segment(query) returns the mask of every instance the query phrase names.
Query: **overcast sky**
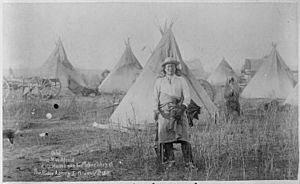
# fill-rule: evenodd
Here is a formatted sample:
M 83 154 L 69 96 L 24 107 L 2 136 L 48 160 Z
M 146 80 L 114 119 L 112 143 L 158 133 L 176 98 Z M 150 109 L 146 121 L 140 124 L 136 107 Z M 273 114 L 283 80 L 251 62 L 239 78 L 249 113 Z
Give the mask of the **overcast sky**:
M 3 50 L 4 68 L 10 67 L 15 68 L 33 66 L 39 66 L 47 59 L 54 48 L 56 41 L 60 36 L 70 61 L 75 67 L 88 68 L 111 69 L 118 61 L 125 48 L 124 41 L 130 36 L 132 49 L 143 66 L 151 54 L 149 49 L 142 49 L 146 47 L 154 49 L 161 37 L 158 26 L 163 24 L 165 20 L 174 20 L 173 31 L 184 59 L 199 58 L 207 71 L 211 70 L 225 57 L 235 70 L 240 68 L 245 58 L 260 58 L 270 53 L 272 42 L 276 42 L 278 51 L 286 62 L 292 68 L 297 67 L 297 5 L 284 3 L 49 3 L 36 4 L 32 3 L 22 4 L 3 4 Z

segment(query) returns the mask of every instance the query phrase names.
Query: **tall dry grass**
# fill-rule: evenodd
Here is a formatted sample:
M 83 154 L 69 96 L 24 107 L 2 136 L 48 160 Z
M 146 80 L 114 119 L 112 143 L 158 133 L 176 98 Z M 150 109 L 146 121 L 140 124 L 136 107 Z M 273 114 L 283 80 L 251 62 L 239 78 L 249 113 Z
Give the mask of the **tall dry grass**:
M 192 142 L 196 164 L 200 167 L 204 165 L 206 176 L 206 180 L 213 179 L 222 179 L 226 178 L 227 180 L 238 179 L 296 179 L 298 171 L 298 117 L 296 109 L 283 112 L 279 112 L 277 107 L 271 107 L 262 115 L 258 114 L 256 120 L 253 116 L 249 117 L 243 116 L 236 120 L 227 124 L 222 118 L 218 124 L 213 124 L 209 131 L 204 131 L 197 126 L 192 129 Z
M 250 113 L 245 110 L 244 115 L 235 121 L 227 123 L 225 122 L 224 111 L 220 109 L 220 118 L 216 124 L 213 120 L 205 119 L 201 119 L 190 129 L 191 141 L 195 163 L 198 168 L 197 176 L 190 177 L 189 179 L 210 180 L 238 180 L 261 179 L 297 179 L 299 158 L 298 147 L 298 109 L 293 108 L 283 111 L 279 111 L 276 107 L 272 107 L 264 111 L 255 111 Z M 150 179 L 155 166 L 154 137 L 155 136 L 153 127 L 149 127 L 145 130 L 141 130 L 134 126 L 138 122 L 132 122 L 131 131 L 126 133 L 113 129 L 106 130 L 105 135 L 91 138 L 91 136 L 84 137 L 84 134 L 92 133 L 91 123 L 95 122 L 105 124 L 109 123 L 108 119 L 115 108 L 105 108 L 113 104 L 114 101 L 112 96 L 104 96 L 95 100 L 86 99 L 70 98 L 65 98 L 49 101 L 32 100 L 14 101 L 7 101 L 3 109 L 4 128 L 16 122 L 27 124 L 33 121 L 46 119 L 46 113 L 51 113 L 53 119 L 75 120 L 83 124 L 80 139 L 74 139 L 74 145 L 77 150 L 85 151 L 101 149 L 105 146 L 108 153 L 114 150 L 125 156 L 123 160 L 128 169 L 133 169 L 142 170 L 144 179 Z M 59 104 L 59 109 L 52 108 L 54 103 Z M 252 108 L 252 105 L 244 104 L 243 109 L 248 106 Z M 73 130 L 71 124 L 70 126 L 70 134 Z M 31 113 L 32 109 L 36 109 L 34 114 Z M 72 139 L 71 133 L 68 138 Z
M 264 111 L 259 111 L 249 114 L 246 109 L 245 114 L 233 121 L 226 123 L 225 118 L 224 111 L 221 112 L 219 121 L 215 124 L 213 120 L 202 120 L 190 129 L 192 149 L 193 149 L 194 161 L 199 170 L 198 174 L 203 176 L 197 176 L 193 179 L 216 180 L 231 180 L 286 179 L 297 179 L 299 158 L 298 147 L 298 109 L 292 108 L 281 112 L 277 106 L 272 106 Z M 129 145 L 133 146 L 135 150 L 127 160 L 131 163 L 136 163 L 135 167 L 140 167 L 146 170 L 149 166 L 147 159 L 155 157 L 153 139 L 153 130 L 139 131 L 135 128 L 131 128 L 133 131 L 128 136 L 126 140 L 117 133 L 110 137 L 110 141 L 113 147 L 122 147 L 125 141 Z

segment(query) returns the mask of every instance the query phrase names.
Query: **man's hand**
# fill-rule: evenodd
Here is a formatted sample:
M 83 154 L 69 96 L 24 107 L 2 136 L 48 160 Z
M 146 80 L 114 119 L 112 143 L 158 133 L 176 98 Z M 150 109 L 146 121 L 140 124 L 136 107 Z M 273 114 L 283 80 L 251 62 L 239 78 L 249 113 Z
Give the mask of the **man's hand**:
M 154 112 L 154 120 L 157 121 L 159 116 L 159 112 L 160 111 L 156 110 Z
M 181 118 L 185 111 L 187 107 L 186 106 L 182 104 L 183 105 L 178 105 L 176 109 L 175 110 L 174 114 L 176 119 L 181 119 Z

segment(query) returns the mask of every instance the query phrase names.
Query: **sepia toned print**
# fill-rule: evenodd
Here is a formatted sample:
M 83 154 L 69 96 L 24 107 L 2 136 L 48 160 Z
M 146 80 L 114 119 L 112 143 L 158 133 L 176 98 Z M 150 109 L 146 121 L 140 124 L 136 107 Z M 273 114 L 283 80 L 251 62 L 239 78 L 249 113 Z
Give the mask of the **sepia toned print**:
M 249 181 L 266 180 L 299 181 L 298 102 L 298 37 L 297 2 L 245 2 L 241 3 L 203 2 L 139 2 L 116 3 L 111 2 L 19 3 L 7 3 L 3 4 L 3 19 L 2 118 L 2 182 L 27 182 L 142 181 L 154 183 L 162 181 L 189 181 L 193 183 L 204 181 Z

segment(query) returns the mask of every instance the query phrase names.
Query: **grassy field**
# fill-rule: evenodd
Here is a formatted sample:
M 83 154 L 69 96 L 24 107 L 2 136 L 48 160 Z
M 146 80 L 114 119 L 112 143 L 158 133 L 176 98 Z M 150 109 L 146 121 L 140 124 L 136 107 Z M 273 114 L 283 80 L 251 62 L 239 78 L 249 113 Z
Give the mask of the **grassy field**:
M 106 108 L 113 104 L 113 97 L 109 95 L 93 98 L 86 97 L 68 98 L 46 101 L 17 101 L 7 100 L 3 107 L 3 129 L 20 127 L 23 136 L 17 136 L 14 145 L 10 145 L 7 139 L 3 139 L 3 181 L 95 181 L 118 180 L 293 180 L 297 179 L 299 158 L 298 147 L 298 109 L 279 110 L 273 106 L 263 109 L 259 108 L 261 102 L 241 100 L 244 115 L 235 121 L 227 123 L 224 120 L 224 114 L 220 109 L 220 120 L 216 123 L 206 120 L 200 120 L 190 130 L 194 159 L 197 170 L 184 169 L 180 145 L 175 145 L 176 165 L 162 173 L 156 173 L 153 131 L 134 131 L 129 134 L 113 130 L 101 129 L 93 127 L 94 122 L 105 124 L 113 111 L 113 107 Z M 39 133 L 48 132 L 48 137 L 40 137 Z M 51 119 L 46 118 L 47 113 L 53 114 Z M 53 104 L 58 104 L 60 108 L 54 109 Z

